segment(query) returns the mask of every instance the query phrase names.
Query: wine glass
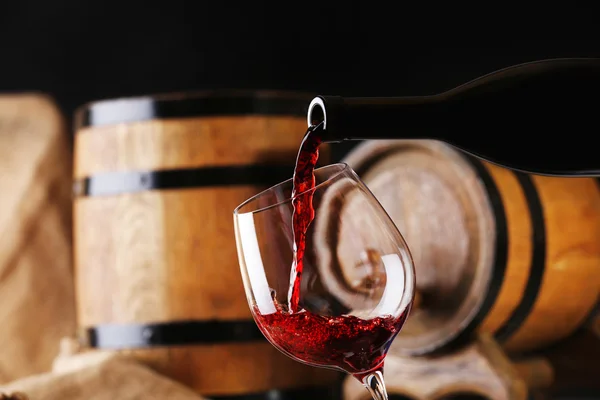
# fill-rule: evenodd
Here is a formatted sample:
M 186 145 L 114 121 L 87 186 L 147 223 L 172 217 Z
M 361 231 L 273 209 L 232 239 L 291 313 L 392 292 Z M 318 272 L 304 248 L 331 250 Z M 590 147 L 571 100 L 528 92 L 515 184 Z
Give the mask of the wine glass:
M 234 210 L 235 236 L 244 288 L 254 320 L 261 331 L 271 344 L 291 358 L 308 365 L 344 371 L 359 380 L 377 400 L 388 399 L 383 378 L 384 359 L 392 342 L 402 327 L 410 310 L 414 296 L 415 276 L 412 258 L 402 235 L 374 196 L 348 165 L 340 163 L 314 169 L 315 188 L 294 196 L 312 196 L 314 219 L 307 229 L 300 288 L 299 308 L 289 308 L 290 288 L 294 280 L 294 253 L 292 179 L 280 183 L 245 201 Z

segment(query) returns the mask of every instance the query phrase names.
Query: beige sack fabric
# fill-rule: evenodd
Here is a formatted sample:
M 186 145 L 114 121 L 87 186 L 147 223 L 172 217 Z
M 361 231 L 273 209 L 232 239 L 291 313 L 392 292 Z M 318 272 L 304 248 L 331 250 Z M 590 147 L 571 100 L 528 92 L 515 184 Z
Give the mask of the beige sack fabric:
M 16 392 L 15 393 L 11 393 L 7 394 L 0 393 L 0 400 L 29 400 L 27 396 L 25 394 Z
M 35 95 L 0 95 L 0 383 L 49 370 L 58 352 L 60 338 L 74 333 L 76 329 L 71 251 L 71 151 L 63 118 L 52 101 L 46 97 Z
M 0 387 L 0 393 L 22 393 L 26 395 L 28 400 L 132 400 L 136 399 L 153 400 L 204 400 L 200 396 L 184 386 L 171 380 L 132 360 L 111 352 L 102 352 L 96 351 L 71 355 L 67 353 L 73 350 L 66 350 L 64 354 L 57 358 L 52 372 L 25 378 Z

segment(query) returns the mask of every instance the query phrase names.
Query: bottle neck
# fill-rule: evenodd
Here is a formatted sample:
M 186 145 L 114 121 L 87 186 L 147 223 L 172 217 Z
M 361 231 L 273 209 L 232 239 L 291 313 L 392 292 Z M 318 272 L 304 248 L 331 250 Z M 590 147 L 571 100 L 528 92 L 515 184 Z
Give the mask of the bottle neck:
M 430 96 L 369 98 L 355 97 L 317 96 L 309 105 L 308 124 L 324 120 L 324 140 L 332 142 L 346 140 L 379 139 L 436 139 L 455 144 L 467 144 L 475 135 L 517 137 L 537 131 L 547 133 L 554 131 L 585 132 L 597 124 L 594 100 L 600 92 L 600 59 L 563 59 L 545 60 L 517 65 L 488 74 L 446 92 Z
M 325 96 L 318 96 L 310 103 L 307 121 L 309 125 L 314 125 L 324 122 L 324 142 L 337 142 L 345 140 L 402 139 L 440 139 L 443 135 L 443 131 L 449 122 L 449 114 L 447 105 L 442 100 L 440 96 L 427 96 L 380 98 Z
M 332 142 L 347 140 L 394 139 L 428 139 L 439 140 L 478 157 L 505 167 L 525 172 L 562 176 L 600 176 L 600 161 L 597 148 L 592 142 L 598 126 L 598 110 L 597 99 L 600 94 L 600 59 L 565 59 L 524 64 L 493 73 L 435 96 L 382 98 L 347 98 L 320 96 L 314 99 L 309 110 L 309 123 L 320 119 L 324 121 L 323 141 Z

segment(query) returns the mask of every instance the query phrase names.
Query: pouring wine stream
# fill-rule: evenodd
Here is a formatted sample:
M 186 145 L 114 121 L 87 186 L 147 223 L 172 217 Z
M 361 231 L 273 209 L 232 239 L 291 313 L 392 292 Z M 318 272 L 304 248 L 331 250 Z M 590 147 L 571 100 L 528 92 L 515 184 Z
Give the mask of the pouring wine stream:
M 291 274 L 290 291 L 288 296 L 289 312 L 294 313 L 299 311 L 300 289 L 303 267 L 303 260 L 306 243 L 306 233 L 311 222 L 313 221 L 315 212 L 312 204 L 313 192 L 315 185 L 314 169 L 319 157 L 319 147 L 322 141 L 322 124 L 317 125 L 311 125 L 308 129 L 302 141 L 298 155 L 294 172 L 293 181 L 292 200 L 294 209 L 293 218 L 294 256 Z
M 294 256 L 290 279 L 290 290 L 288 295 L 289 313 L 296 313 L 300 311 L 300 292 L 303 268 L 303 259 L 306 247 L 306 233 L 315 215 L 312 202 L 315 185 L 314 169 L 318 161 L 319 155 L 319 147 L 323 141 L 323 135 L 325 121 L 315 121 L 314 125 L 310 125 L 302 141 L 297 158 L 293 179 L 292 201 L 294 209 L 293 218 Z M 374 400 L 384 400 L 388 399 L 382 372 L 384 360 L 383 355 L 375 368 L 365 373 L 357 373 L 353 374 L 369 391 Z M 379 317 L 374 322 L 379 322 Z

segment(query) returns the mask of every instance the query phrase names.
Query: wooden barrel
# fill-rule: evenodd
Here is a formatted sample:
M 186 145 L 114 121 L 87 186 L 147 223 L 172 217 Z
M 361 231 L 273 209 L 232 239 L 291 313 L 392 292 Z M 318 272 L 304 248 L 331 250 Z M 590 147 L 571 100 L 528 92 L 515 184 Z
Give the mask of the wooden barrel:
M 244 292 L 236 250 L 232 212 L 241 202 L 269 186 L 291 177 L 299 145 L 306 130 L 306 110 L 311 96 L 281 92 L 213 92 L 101 101 L 87 105 L 78 111 L 74 169 L 76 198 L 74 205 L 75 260 L 78 322 L 84 340 L 91 348 L 121 351 L 147 363 L 162 373 L 212 398 L 250 395 L 267 398 L 298 392 L 306 396 L 327 397 L 331 388 L 339 382 L 337 373 L 303 365 L 282 354 L 266 341 L 253 321 Z M 321 160 L 327 162 L 328 152 L 324 147 Z
M 511 171 L 469 156 L 443 143 L 434 141 L 366 141 L 353 150 L 345 160 L 362 178 L 388 212 L 404 236 L 414 258 L 419 302 L 392 346 L 403 354 L 420 355 L 447 349 L 478 331 L 493 334 L 507 352 L 522 352 L 541 348 L 569 336 L 587 320 L 597 303 L 600 291 L 600 193 L 596 179 L 589 178 L 562 178 L 530 175 Z

